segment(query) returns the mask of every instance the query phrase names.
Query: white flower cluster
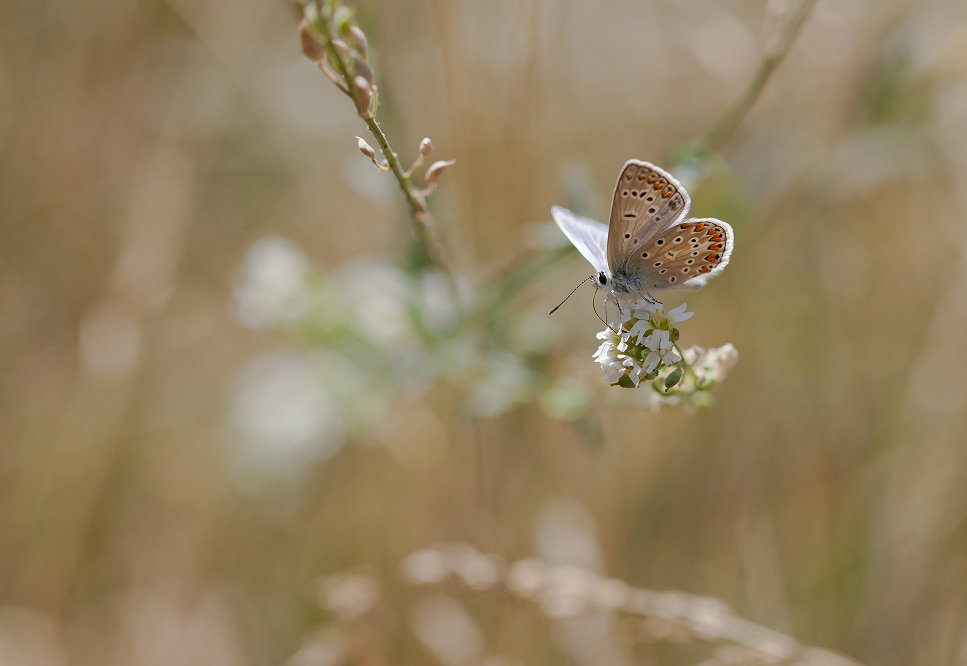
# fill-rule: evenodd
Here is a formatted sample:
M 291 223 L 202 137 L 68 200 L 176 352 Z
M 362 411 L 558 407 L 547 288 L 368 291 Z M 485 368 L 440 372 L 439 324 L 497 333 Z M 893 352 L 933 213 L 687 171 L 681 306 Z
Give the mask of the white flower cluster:
M 685 361 L 690 367 L 694 375 L 697 387 L 702 388 L 708 387 L 715 383 L 722 381 L 738 360 L 738 351 L 731 343 L 727 343 L 723 346 L 706 350 L 698 346 L 693 346 L 684 350 Z
M 636 302 L 623 312 L 620 306 L 614 321 L 595 337 L 603 341 L 593 356 L 610 383 L 626 387 L 638 387 L 643 379 L 650 380 L 657 378 L 661 369 L 678 364 L 682 359 L 675 349 L 678 335 L 675 325 L 690 319 L 694 313 L 686 312 L 686 303 L 666 312 L 662 303 L 642 299 Z

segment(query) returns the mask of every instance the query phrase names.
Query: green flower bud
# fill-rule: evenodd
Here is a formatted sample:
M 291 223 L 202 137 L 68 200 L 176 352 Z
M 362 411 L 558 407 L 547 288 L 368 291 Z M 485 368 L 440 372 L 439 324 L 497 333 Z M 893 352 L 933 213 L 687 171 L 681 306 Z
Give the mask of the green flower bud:
M 333 14 L 333 22 L 339 34 L 345 37 L 350 37 L 351 33 L 353 14 L 352 10 L 344 5 L 340 5 L 335 10 Z

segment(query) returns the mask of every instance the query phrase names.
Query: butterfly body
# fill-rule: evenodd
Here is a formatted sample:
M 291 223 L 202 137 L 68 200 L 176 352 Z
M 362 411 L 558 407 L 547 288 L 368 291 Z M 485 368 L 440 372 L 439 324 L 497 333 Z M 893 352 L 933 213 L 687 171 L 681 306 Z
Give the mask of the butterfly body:
M 624 165 L 615 187 L 609 226 L 577 215 L 556 205 L 551 210 L 554 220 L 569 239 L 598 272 L 593 278 L 598 289 L 607 289 L 615 296 L 648 297 L 651 291 L 675 287 L 697 288 L 724 269 L 730 258 L 733 245 L 733 231 L 727 223 L 713 218 L 686 219 L 691 200 L 682 185 L 663 169 L 647 162 L 631 159 Z

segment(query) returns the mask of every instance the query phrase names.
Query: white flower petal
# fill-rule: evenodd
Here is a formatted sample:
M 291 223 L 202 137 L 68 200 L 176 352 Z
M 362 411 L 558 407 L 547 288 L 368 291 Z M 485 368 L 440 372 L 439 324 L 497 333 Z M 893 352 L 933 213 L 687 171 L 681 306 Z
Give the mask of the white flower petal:
M 655 350 L 659 347 L 660 339 L 661 341 L 660 331 L 654 330 L 647 336 L 643 340 L 639 340 L 640 344 L 650 350 Z
M 687 305 L 684 303 L 679 306 L 671 310 L 667 314 L 667 318 L 673 325 L 687 320 L 694 316 L 694 312 L 685 312 Z

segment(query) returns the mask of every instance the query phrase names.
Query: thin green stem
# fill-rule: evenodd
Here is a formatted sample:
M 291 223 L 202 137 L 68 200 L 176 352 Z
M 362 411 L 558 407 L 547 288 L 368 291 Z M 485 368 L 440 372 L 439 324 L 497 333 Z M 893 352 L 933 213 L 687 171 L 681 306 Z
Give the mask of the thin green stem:
M 816 4 L 816 0 L 803 0 L 788 22 L 784 26 L 776 44 L 765 57 L 758 70 L 741 97 L 720 119 L 699 144 L 700 151 L 704 153 L 715 152 L 729 139 L 748 114 L 760 96 L 770 78 L 786 56 Z
M 682 350 L 676 342 L 672 343 L 674 348 L 680 357 L 681 361 L 680 362 L 682 366 L 683 370 L 683 374 L 692 367 L 685 361 L 685 356 Z

